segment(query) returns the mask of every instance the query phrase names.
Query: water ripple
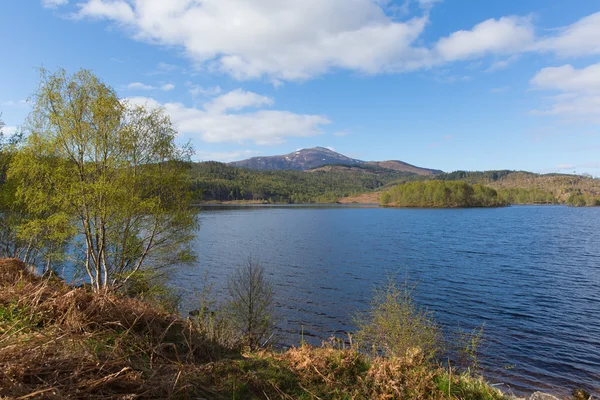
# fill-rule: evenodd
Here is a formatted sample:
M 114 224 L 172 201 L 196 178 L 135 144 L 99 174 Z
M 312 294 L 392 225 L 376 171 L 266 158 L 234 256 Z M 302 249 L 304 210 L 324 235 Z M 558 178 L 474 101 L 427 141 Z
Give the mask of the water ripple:
M 304 339 L 318 345 L 333 334 L 340 335 L 353 330 L 351 317 L 368 306 L 372 288 L 390 275 L 408 276 L 418 284 L 416 299 L 420 305 L 434 312 L 437 319 L 449 328 L 471 329 L 485 324 L 484 332 L 487 342 L 482 348 L 482 363 L 489 379 L 515 391 L 548 390 L 566 393 L 577 386 L 597 390 L 600 379 L 600 208 L 579 208 L 532 206 L 497 209 L 450 210 L 392 209 L 331 207 L 322 209 L 313 207 L 211 208 L 202 212 L 196 247 L 200 263 L 194 268 L 181 268 L 173 278 L 174 284 L 183 289 L 191 309 L 194 290 L 200 288 L 206 270 L 215 284 L 215 294 L 224 296 L 227 275 L 250 256 L 262 260 L 277 289 L 277 309 L 281 317 L 280 334 L 288 345 L 299 343 L 304 326 Z

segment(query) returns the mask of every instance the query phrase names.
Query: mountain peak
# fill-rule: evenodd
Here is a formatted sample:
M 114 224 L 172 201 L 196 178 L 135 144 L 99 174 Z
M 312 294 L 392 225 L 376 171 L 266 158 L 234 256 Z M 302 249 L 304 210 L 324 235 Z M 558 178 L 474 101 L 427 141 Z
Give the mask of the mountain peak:
M 299 149 L 294 152 L 284 155 L 255 157 L 248 159 L 230 163 L 231 166 L 242 167 L 257 170 L 308 170 L 326 165 L 339 165 L 354 166 L 368 164 L 398 171 L 409 172 L 422 175 L 430 175 L 440 173 L 443 171 L 421 168 L 399 161 L 368 162 L 348 157 L 329 148 L 318 146 L 316 147 Z
M 330 148 L 326 147 L 317 146 L 317 147 L 310 148 L 307 150 L 315 150 L 329 152 L 331 152 L 338 153 L 336 152 Z
M 295 151 L 298 152 L 318 152 L 331 153 L 340 154 L 330 148 L 318 146 L 314 147 L 308 148 L 301 148 Z
M 312 148 L 299 149 L 294 152 L 285 155 L 275 156 L 254 157 L 249 159 L 230 163 L 230 165 L 252 169 L 261 170 L 307 170 L 329 164 L 346 165 L 359 165 L 364 163 L 343 155 L 325 147 L 314 147 Z

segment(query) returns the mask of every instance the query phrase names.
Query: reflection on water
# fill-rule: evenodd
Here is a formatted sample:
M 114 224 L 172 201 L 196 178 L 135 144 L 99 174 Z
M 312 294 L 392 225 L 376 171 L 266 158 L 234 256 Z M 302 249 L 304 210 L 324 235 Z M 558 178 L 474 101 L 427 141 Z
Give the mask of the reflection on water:
M 600 208 L 577 208 L 538 206 L 480 209 L 438 210 L 335 206 L 262 206 L 240 207 L 215 206 L 203 208 L 196 246 L 199 256 L 198 265 L 179 269 L 172 282 L 185 290 L 188 301 L 201 285 L 206 270 L 218 294 L 222 296 L 227 275 L 250 256 L 262 261 L 276 286 L 279 312 L 283 319 L 279 327 L 286 343 L 299 343 L 302 326 L 306 339 L 316 344 L 334 334 L 341 335 L 352 330 L 352 314 L 367 306 L 373 286 L 390 274 L 407 272 L 418 283 L 417 301 L 434 312 L 439 321 L 449 326 L 470 329 L 485 323 L 486 343 L 482 349 L 482 361 L 490 381 L 504 383 L 515 391 L 583 387 L 595 389 L 600 381 Z

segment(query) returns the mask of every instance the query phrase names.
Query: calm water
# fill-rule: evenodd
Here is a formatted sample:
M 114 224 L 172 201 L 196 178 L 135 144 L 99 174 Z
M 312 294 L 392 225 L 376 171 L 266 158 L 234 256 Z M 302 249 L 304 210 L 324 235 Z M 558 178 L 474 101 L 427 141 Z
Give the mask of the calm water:
M 173 278 L 174 283 L 185 290 L 190 300 L 207 272 L 218 294 L 222 294 L 227 275 L 250 256 L 262 261 L 276 286 L 281 334 L 288 345 L 298 343 L 303 325 L 305 337 L 317 344 L 334 334 L 341 335 L 352 330 L 351 317 L 357 310 L 366 308 L 373 287 L 391 273 L 409 274 L 419 284 L 416 297 L 419 304 L 434 311 L 437 320 L 448 326 L 469 329 L 485 324 L 486 343 L 482 348 L 482 361 L 489 380 L 515 392 L 538 390 L 562 393 L 575 387 L 598 389 L 600 380 L 600 208 L 573 208 L 553 206 L 526 206 L 494 209 L 431 210 L 427 209 L 390 209 L 350 207 L 215 207 L 203 209 L 196 245 L 199 256 L 199 265 L 179 270 Z

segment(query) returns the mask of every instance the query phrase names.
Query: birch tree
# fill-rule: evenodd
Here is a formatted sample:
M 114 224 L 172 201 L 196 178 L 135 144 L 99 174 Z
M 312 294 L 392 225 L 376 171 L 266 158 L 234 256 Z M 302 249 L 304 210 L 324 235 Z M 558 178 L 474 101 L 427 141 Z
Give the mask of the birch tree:
M 53 234 L 70 231 L 73 238 L 72 258 L 86 274 L 95 291 L 120 287 L 141 269 L 155 270 L 193 259 L 190 244 L 198 220 L 190 205 L 191 200 L 186 171 L 190 150 L 175 144 L 176 130 L 162 110 L 131 105 L 119 99 L 114 90 L 89 71 L 83 70 L 71 75 L 62 69 L 54 74 L 42 69 L 40 86 L 32 97 L 32 110 L 26 125 L 28 132 L 25 143 L 15 157 L 9 170 L 9 178 L 18 182 L 17 197 L 37 219 L 23 229 L 44 226 L 55 220 L 70 222 L 61 228 L 54 225 Z
M 228 281 L 228 290 L 231 297 L 229 308 L 231 320 L 237 328 L 246 344 L 252 348 L 258 348 L 261 342 L 267 340 L 274 327 L 274 291 L 272 283 L 265 276 L 264 267 L 259 263 L 249 258 L 243 266 L 238 267 Z

